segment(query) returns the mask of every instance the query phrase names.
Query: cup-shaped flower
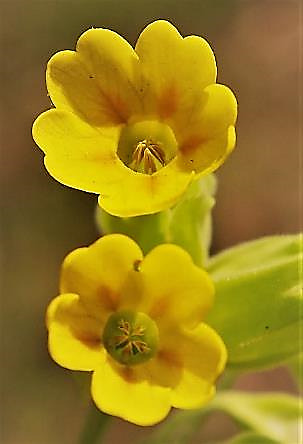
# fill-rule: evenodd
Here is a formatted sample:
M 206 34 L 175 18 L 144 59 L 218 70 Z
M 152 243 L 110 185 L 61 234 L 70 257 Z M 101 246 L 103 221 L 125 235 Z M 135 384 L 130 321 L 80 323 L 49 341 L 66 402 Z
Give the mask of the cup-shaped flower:
M 99 194 L 99 205 L 110 213 L 121 217 L 155 213 L 168 208 L 176 203 L 192 180 L 215 170 L 225 159 L 235 145 L 235 123 L 237 111 L 236 99 L 228 88 L 216 83 L 216 63 L 212 50 L 205 40 L 197 36 L 182 37 L 176 29 L 168 22 L 162 20 L 152 23 L 143 30 L 134 49 L 115 32 L 105 29 L 89 29 L 79 39 L 75 51 L 60 51 L 49 60 L 46 74 L 48 93 L 56 109 L 48 110 L 39 116 L 33 125 L 33 137 L 45 154 L 45 165 L 50 174 L 61 183 L 82 190 Z
M 193 263 L 191 257 L 180 247 L 170 244 L 163 244 L 155 248 L 144 259 L 140 249 L 134 241 L 124 235 L 114 234 L 103 237 L 89 247 L 77 249 L 68 255 L 63 264 L 61 278 L 61 294 L 50 303 L 47 313 L 47 324 L 49 332 L 49 350 L 52 357 L 59 365 L 72 370 L 92 371 L 91 395 L 99 409 L 139 425 L 151 425 L 160 421 L 167 415 L 171 407 L 188 409 L 202 406 L 213 397 L 215 390 L 214 383 L 219 374 L 223 371 L 226 360 L 226 349 L 223 342 L 213 329 L 200 321 L 212 305 L 214 289 L 208 274 Z

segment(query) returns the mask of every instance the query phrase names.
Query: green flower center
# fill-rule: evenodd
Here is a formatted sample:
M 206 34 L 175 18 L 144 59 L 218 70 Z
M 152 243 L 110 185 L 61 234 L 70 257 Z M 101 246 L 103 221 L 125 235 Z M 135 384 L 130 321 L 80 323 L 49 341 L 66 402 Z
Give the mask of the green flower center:
M 166 165 L 175 157 L 177 150 L 177 143 L 173 132 L 168 125 L 155 121 L 142 121 L 134 124 L 125 126 L 121 132 L 117 153 L 126 166 L 137 172 L 148 174 L 153 174 Z
M 105 326 L 102 339 L 105 348 L 110 355 L 118 362 L 125 365 L 136 365 L 147 361 L 153 357 L 158 349 L 159 335 L 158 328 L 155 322 L 145 314 L 140 312 L 135 312 L 128 310 L 122 310 L 110 316 Z

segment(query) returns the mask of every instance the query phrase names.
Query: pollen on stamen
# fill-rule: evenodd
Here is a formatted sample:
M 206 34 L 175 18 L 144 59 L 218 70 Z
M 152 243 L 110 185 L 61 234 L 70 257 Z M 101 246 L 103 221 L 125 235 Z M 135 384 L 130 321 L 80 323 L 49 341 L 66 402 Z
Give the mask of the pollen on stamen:
M 137 144 L 134 150 L 132 157 L 132 161 L 130 167 L 136 171 L 141 172 L 141 171 L 147 174 L 152 174 L 159 170 L 161 167 L 165 166 L 165 154 L 164 152 L 158 143 L 154 143 L 151 139 L 145 139 Z
M 108 353 L 119 363 L 125 365 L 136 365 L 145 362 L 153 357 L 157 351 L 158 347 L 159 333 L 156 323 L 144 313 L 127 310 L 122 310 L 111 315 L 106 323 L 102 337 L 104 346 Z

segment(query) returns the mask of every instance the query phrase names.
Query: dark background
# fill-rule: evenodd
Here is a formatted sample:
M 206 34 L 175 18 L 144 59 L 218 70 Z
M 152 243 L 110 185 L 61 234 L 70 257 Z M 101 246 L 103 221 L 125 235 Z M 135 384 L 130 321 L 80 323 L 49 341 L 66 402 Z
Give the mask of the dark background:
M 272 234 L 291 233 L 298 231 L 299 173 L 299 97 L 299 46 L 299 1 L 265 0 L 229 1 L 157 0 L 41 1 L 5 1 L 1 0 L 1 70 L 4 77 L 1 83 L 1 247 L 2 252 L 1 331 L 1 417 L 0 442 L 4 444 L 74 444 L 85 418 L 87 400 L 80 397 L 77 385 L 70 373 L 52 362 L 47 353 L 44 314 L 48 303 L 57 293 L 59 269 L 63 257 L 72 249 L 91 243 L 98 237 L 93 218 L 96 201 L 96 196 L 67 188 L 52 179 L 43 168 L 42 155 L 31 138 L 32 121 L 44 110 L 50 107 L 44 80 L 46 63 L 52 54 L 63 49 L 73 49 L 80 34 L 91 26 L 109 28 L 118 32 L 133 44 L 144 26 L 155 19 L 162 18 L 172 21 L 183 35 L 196 34 L 206 38 L 214 50 L 218 65 L 218 81 L 231 87 L 238 99 L 239 109 L 237 148 L 218 173 L 219 187 L 215 212 L 213 253 L 241 241 Z M 259 374 L 242 376 L 236 387 L 258 390 L 294 389 L 292 382 L 284 369 Z M 116 420 L 108 431 L 107 442 L 127 444 L 146 433 L 144 429 Z M 231 431 L 230 425 L 221 418 L 222 426 L 208 424 L 208 436 L 219 438 Z

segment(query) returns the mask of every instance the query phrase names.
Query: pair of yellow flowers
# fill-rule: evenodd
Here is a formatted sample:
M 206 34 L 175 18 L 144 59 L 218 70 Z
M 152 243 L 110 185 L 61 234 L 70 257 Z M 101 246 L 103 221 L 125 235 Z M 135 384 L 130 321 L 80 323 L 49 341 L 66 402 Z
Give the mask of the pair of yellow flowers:
M 47 88 L 55 108 L 45 112 L 36 119 L 33 129 L 34 138 L 45 154 L 45 165 L 52 176 L 68 186 L 99 194 L 99 205 L 110 214 L 125 217 L 155 213 L 173 206 L 186 190 L 191 181 L 215 170 L 225 159 L 235 144 L 236 99 L 228 88 L 216 83 L 216 63 L 211 48 L 205 40 L 196 36 L 182 37 L 170 23 L 161 20 L 152 23 L 143 30 L 134 49 L 119 35 L 107 29 L 90 29 L 79 38 L 76 51 L 62 51 L 52 57 L 47 68 Z M 69 254 L 63 263 L 59 296 L 51 302 L 47 314 L 50 353 L 57 363 L 71 370 L 92 371 L 92 397 L 102 411 L 141 425 L 151 425 L 163 419 L 171 408 L 197 408 L 206 403 L 214 394 L 214 382 L 225 366 L 227 353 L 224 344 L 215 331 L 201 321 L 212 305 L 214 288 L 206 272 L 195 265 L 189 255 L 179 247 L 168 244 L 159 245 L 144 258 L 138 245 L 126 236 L 112 234 L 102 238 L 88 248 L 81 248 Z

